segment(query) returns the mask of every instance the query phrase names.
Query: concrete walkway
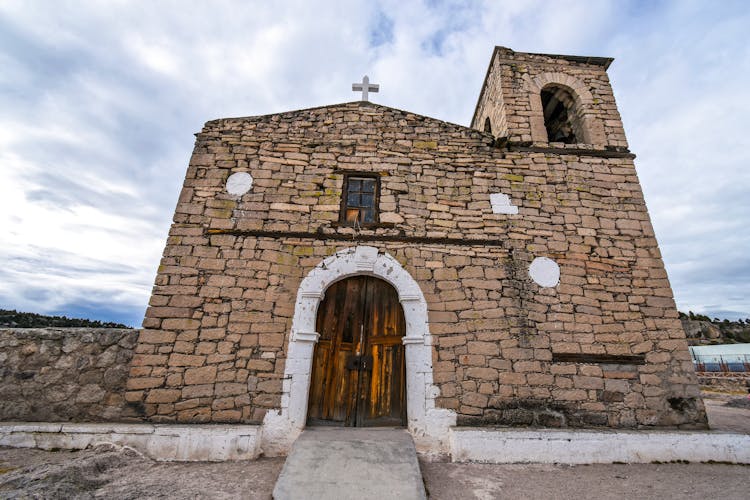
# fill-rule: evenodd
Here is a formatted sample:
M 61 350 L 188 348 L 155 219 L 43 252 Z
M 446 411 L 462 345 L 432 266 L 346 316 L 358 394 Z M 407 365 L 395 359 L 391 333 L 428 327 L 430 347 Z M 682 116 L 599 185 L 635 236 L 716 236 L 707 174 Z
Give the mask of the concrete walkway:
M 307 428 L 294 444 L 275 486 L 272 497 L 276 500 L 299 499 L 378 499 L 397 498 L 402 500 L 413 499 L 425 499 L 426 495 L 413 440 L 406 430 L 386 428 Z

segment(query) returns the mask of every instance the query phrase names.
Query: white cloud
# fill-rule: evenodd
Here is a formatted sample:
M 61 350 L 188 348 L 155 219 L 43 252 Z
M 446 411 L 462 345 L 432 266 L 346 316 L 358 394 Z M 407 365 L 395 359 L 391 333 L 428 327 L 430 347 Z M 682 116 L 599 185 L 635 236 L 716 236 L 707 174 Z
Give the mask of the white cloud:
M 748 237 L 750 179 L 744 125 L 750 110 L 742 89 L 750 74 L 750 44 L 745 43 L 750 17 L 743 1 L 711 3 L 678 1 L 660 3 L 587 1 L 469 2 L 431 0 L 242 2 L 226 1 L 208 2 L 73 1 L 50 3 L 5 0 L 0 6 L 0 224 L 5 231 L 0 253 L 6 268 L 0 271 L 0 306 L 52 311 L 90 299 L 143 310 L 194 140 L 192 136 L 208 120 L 221 117 L 256 115 L 355 100 L 349 86 L 366 74 L 382 88 L 373 101 L 454 122 L 468 124 L 494 44 L 518 50 L 616 57 L 610 73 L 651 213 L 679 303 L 683 307 L 750 311 Z
M 750 311 L 750 235 L 746 230 L 750 221 L 750 172 L 747 168 L 750 158 L 742 132 L 750 109 L 750 103 L 742 98 L 744 83 L 750 74 L 750 47 L 747 43 L 746 31 L 750 16 L 743 2 L 723 2 L 718 10 L 697 2 L 672 2 L 661 7 L 657 17 L 648 21 L 648 27 L 636 39 L 628 38 L 626 32 L 619 34 L 610 46 L 623 54 L 610 70 L 632 150 L 639 155 L 636 164 L 679 307 L 697 312 L 715 309 Z

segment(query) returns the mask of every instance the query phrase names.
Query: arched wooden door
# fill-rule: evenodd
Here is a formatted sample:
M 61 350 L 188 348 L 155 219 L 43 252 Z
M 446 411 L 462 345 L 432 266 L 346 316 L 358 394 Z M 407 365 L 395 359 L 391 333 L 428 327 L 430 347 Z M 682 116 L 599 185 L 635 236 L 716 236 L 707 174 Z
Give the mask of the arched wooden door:
M 312 375 L 308 407 L 308 425 L 377 426 L 404 426 L 406 421 L 405 378 L 404 348 L 402 341 L 405 331 L 404 314 L 395 289 L 385 281 L 370 276 L 355 276 L 335 283 L 327 290 L 318 310 L 317 329 L 320 337 L 314 351 Z

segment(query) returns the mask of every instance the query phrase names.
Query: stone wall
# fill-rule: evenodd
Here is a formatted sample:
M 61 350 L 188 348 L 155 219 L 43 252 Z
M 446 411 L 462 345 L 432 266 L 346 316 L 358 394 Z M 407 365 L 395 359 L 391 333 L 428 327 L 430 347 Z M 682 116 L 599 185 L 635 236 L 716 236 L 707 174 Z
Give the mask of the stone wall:
M 209 121 L 198 136 L 135 354 L 126 397 L 153 421 L 212 422 L 260 422 L 268 410 L 280 408 L 295 299 L 301 279 L 323 259 L 340 249 L 366 244 L 394 256 L 417 281 L 427 301 L 438 407 L 455 410 L 460 424 L 641 427 L 648 426 L 705 426 L 705 418 L 693 367 L 630 154 L 587 154 L 497 149 L 489 134 L 386 107 L 359 102 L 274 115 Z M 346 172 L 379 173 L 381 224 L 358 231 L 338 223 L 343 180 Z M 529 263 L 540 255 L 556 260 L 562 270 L 558 286 L 545 289 L 528 278 Z M 255 182 L 245 195 L 230 195 L 224 188 L 229 174 L 249 171 Z M 519 209 L 518 215 L 493 213 L 489 198 L 492 193 L 505 193 Z
M 0 328 L 0 421 L 45 421 L 49 422 L 70 421 L 80 422 L 113 421 L 125 421 L 137 419 L 137 411 L 124 404 L 124 388 L 138 332 L 129 329 L 57 328 Z
M 493 71 L 495 63 L 495 56 L 490 61 L 488 71 L 479 100 L 472 123 L 472 128 L 486 132 L 490 132 L 494 137 L 510 137 L 507 112 L 505 106 L 503 94 L 501 90 L 502 80 L 502 74 L 498 71 Z M 486 130 L 486 125 L 488 118 L 491 130 Z M 530 134 L 527 140 L 530 140 Z
M 742 373 L 698 373 L 698 378 L 700 385 L 711 391 L 736 393 L 743 394 L 750 394 L 750 373 L 744 372 Z

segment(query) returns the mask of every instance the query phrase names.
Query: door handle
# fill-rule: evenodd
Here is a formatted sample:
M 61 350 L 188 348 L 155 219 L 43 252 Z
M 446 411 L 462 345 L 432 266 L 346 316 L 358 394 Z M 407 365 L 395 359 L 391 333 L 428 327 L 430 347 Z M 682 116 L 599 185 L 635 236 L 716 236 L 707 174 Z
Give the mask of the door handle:
M 370 371 L 372 370 L 373 358 L 371 355 L 360 355 L 352 354 L 347 357 L 346 363 L 346 369 L 351 370 L 361 370 Z
M 361 363 L 361 356 L 355 354 L 351 354 L 347 357 L 346 364 L 346 370 L 359 370 Z

